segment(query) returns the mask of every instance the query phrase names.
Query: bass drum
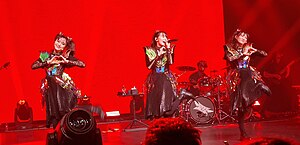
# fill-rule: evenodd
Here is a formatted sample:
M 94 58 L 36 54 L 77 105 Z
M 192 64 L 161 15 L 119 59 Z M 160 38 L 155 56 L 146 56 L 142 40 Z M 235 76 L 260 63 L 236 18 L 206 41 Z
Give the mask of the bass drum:
M 205 124 L 211 122 L 214 117 L 216 112 L 216 108 L 214 103 L 213 102 L 210 98 L 203 97 L 199 96 L 201 97 L 197 97 L 194 99 L 190 99 L 187 103 L 186 108 L 188 120 L 192 120 L 193 122 L 191 123 L 200 124 Z

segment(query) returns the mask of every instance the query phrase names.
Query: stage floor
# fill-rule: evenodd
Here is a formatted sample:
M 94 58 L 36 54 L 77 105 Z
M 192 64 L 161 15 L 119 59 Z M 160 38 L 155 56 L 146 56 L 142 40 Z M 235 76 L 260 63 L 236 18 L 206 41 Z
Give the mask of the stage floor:
M 264 121 L 249 122 L 245 124 L 247 130 L 249 135 L 253 137 L 256 136 L 274 136 L 287 137 L 295 140 L 300 142 L 300 116 L 297 117 Z M 102 133 L 103 145 L 140 145 L 144 139 L 146 130 L 146 127 L 141 126 L 136 124 L 134 129 L 123 129 L 132 121 L 119 121 L 115 122 L 108 122 L 98 123 L 97 126 L 101 129 Z M 198 126 L 196 127 L 202 131 L 201 137 L 203 145 L 224 145 L 223 141 L 228 141 L 230 145 L 233 145 L 239 143 L 239 134 L 238 127 L 236 123 L 225 123 L 227 124 L 206 125 Z M 5 131 L 0 133 L 0 145 L 46 145 L 46 137 L 47 133 L 54 131 L 41 126 L 41 128 L 26 129 L 20 130 L 11 130 Z M 145 121 L 146 124 L 150 123 L 149 121 Z

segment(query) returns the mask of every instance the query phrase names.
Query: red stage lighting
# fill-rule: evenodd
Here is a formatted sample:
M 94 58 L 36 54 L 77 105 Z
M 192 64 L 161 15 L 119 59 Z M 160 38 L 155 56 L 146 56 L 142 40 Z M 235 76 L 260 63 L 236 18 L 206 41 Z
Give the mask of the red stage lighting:
M 29 107 L 28 102 L 26 100 L 22 99 L 17 102 L 17 106 L 15 110 L 14 117 L 14 121 L 16 125 L 17 130 L 18 129 L 22 129 L 29 128 L 32 126 L 33 118 L 33 112 L 31 107 Z
M 100 130 L 97 126 L 96 122 L 91 113 L 83 109 L 75 109 L 65 115 L 60 121 L 58 125 L 56 127 L 54 132 L 52 133 L 48 133 L 47 138 L 46 144 L 49 145 L 84 145 L 82 144 L 91 145 L 102 145 L 102 139 Z

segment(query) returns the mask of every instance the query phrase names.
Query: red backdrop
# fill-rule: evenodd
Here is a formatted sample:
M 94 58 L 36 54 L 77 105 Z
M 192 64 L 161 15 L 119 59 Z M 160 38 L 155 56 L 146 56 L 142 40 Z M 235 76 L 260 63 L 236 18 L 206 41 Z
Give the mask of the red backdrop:
M 142 47 L 150 44 L 153 33 L 157 30 L 163 30 L 167 32 L 170 38 L 176 38 L 180 40 L 176 42 L 175 63 L 171 69 L 176 73 L 182 73 L 175 68 L 182 65 L 196 66 L 197 61 L 201 59 L 207 60 L 209 66 L 207 72 L 214 69 L 220 70 L 225 64 L 223 60 L 224 29 L 222 4 L 221 0 L 200 1 L 196 0 L 189 1 L 175 0 L 147 0 L 143 1 L 105 0 L 84 1 L 74 0 L 56 0 L 48 1 L 30 0 L 26 1 L 18 0 L 5 0 L 0 3 L 0 66 L 8 61 L 11 63 L 9 68 L 0 71 L 0 87 L 1 93 L 0 122 L 13 122 L 13 111 L 19 99 L 25 98 L 33 109 L 35 120 L 45 119 L 45 111 L 41 107 L 41 96 L 39 92 L 40 81 L 45 75 L 44 69 L 31 70 L 31 65 L 39 56 L 39 51 L 43 50 L 52 51 L 55 34 L 61 31 L 67 35 L 72 37 L 76 44 L 76 57 L 86 62 L 86 68 L 73 68 L 66 70 L 84 94 L 92 97 L 93 104 L 101 105 L 105 111 L 119 110 L 123 113 L 129 113 L 129 97 L 121 98 L 116 95 L 123 85 L 128 89 L 135 86 L 141 91 L 145 78 L 149 72 L 145 65 L 144 53 Z M 191 72 L 187 72 L 177 81 L 186 81 Z

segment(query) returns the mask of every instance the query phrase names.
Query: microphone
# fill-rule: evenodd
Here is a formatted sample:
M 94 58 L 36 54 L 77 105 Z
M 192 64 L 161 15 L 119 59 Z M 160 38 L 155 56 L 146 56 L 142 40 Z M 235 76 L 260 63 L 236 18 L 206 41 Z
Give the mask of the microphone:
M 191 96 L 189 97 L 194 97 L 194 95 L 193 94 L 189 92 L 184 89 L 181 89 L 180 94 L 182 95 Z
M 257 52 L 264 56 L 267 56 L 268 55 L 267 52 L 266 52 L 262 50 L 257 50 Z
M 166 42 L 170 43 L 175 42 L 179 40 L 177 39 L 171 39 Z
M 253 43 L 247 43 L 246 45 L 251 47 L 251 49 L 260 54 L 264 56 L 267 56 L 268 55 L 266 51 L 260 50 L 252 47 Z
M 268 55 L 266 51 L 262 50 L 256 49 L 252 47 L 251 49 L 264 56 L 267 56 Z

